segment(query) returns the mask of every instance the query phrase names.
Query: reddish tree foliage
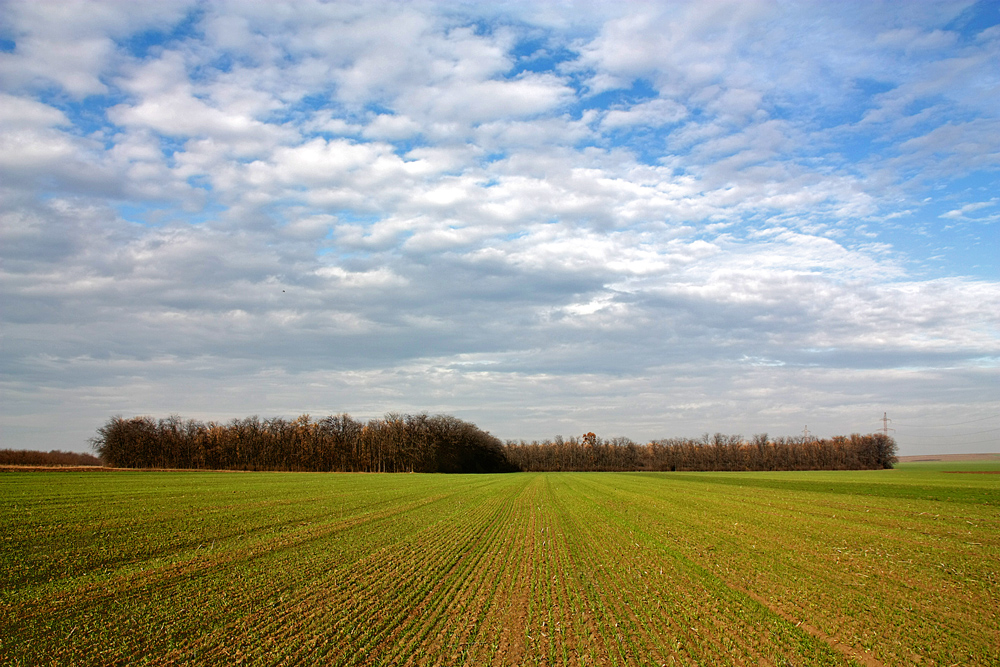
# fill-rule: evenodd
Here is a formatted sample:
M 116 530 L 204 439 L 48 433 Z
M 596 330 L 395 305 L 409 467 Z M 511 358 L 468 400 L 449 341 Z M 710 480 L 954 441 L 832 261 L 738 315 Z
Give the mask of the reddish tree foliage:
M 663 439 L 640 445 L 626 438 L 602 439 L 590 431 L 579 439 L 503 443 L 472 424 L 450 416 L 406 415 L 391 413 L 363 424 L 342 413 L 315 421 L 306 414 L 294 420 L 246 418 L 223 424 L 185 420 L 175 416 L 157 420 L 150 417 L 111 418 L 90 442 L 103 461 L 114 467 L 365 472 L 433 472 L 462 473 L 524 471 L 705 471 L 877 469 L 891 468 L 896 461 L 896 442 L 883 434 L 840 436 L 827 440 L 796 438 L 769 439 L 765 433 L 745 442 L 740 436 L 713 435 L 695 439 Z
M 175 416 L 157 420 L 150 417 L 111 418 L 90 442 L 103 461 L 115 467 L 358 472 L 452 472 L 456 473 L 505 472 L 512 470 L 505 458 L 501 441 L 473 424 L 445 415 L 401 415 L 393 413 L 363 424 L 344 414 L 331 416 L 315 421 L 305 414 L 292 421 L 279 418 L 261 420 L 257 416 L 232 421 L 226 424 L 204 423 Z
M 51 466 L 101 466 L 102 462 L 99 458 L 87 453 L 66 452 L 54 450 L 48 452 L 29 450 L 17 450 L 5 449 L 0 451 L 0 465 Z
M 882 434 L 839 436 L 826 440 L 799 438 L 781 438 L 771 441 L 766 434 L 757 435 L 749 442 L 738 436 L 706 435 L 699 439 L 662 439 L 641 446 L 626 438 L 602 439 L 588 432 L 579 441 L 575 438 L 529 443 L 508 441 L 505 448 L 508 460 L 521 471 L 727 471 L 884 469 L 892 467 L 896 461 L 896 444 L 893 439 Z

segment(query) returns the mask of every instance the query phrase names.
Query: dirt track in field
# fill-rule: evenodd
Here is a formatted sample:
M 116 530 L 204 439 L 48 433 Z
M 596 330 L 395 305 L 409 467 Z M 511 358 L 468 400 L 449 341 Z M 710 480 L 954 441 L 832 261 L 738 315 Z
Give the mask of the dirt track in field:
M 1000 461 L 1000 453 L 979 453 L 975 454 L 950 454 L 899 456 L 898 461 L 902 463 L 927 462 L 962 462 L 985 461 Z

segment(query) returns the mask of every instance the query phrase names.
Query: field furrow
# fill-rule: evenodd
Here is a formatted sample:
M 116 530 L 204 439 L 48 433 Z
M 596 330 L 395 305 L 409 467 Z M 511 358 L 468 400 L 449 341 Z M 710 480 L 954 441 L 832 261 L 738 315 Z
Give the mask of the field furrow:
M 13 665 L 222 664 L 265 665 L 949 665 L 1000 665 L 1000 475 L 950 475 L 919 469 L 873 473 L 521 474 L 481 476 L 257 473 L 11 473 L 0 476 L 0 663 Z

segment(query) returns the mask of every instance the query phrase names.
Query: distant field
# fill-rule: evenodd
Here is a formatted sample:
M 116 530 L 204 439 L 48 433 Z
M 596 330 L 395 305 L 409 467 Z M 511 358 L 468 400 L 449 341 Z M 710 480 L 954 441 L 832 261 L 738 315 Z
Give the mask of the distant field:
M 896 470 L 855 472 L 710 473 L 553 473 L 467 476 L 285 473 L 146 472 L 13 472 L 0 474 L 0 665 L 128 664 L 290 664 L 849 665 L 1000 665 L 1000 474 L 945 474 L 957 470 L 999 470 L 997 462 L 903 464 Z
M 898 462 L 953 462 L 976 461 L 994 461 L 1000 463 L 1000 453 L 982 453 L 978 454 L 951 454 L 902 456 L 898 457 Z

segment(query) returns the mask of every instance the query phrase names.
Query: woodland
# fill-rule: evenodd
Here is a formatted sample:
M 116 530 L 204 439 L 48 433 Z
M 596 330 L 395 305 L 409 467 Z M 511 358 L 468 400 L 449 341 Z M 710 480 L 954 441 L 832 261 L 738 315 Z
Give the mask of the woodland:
M 0 466 L 102 466 L 102 460 L 88 453 L 70 452 L 58 450 L 52 450 L 48 452 L 31 450 L 24 450 L 2 449 L 0 453 Z
M 582 436 L 538 441 L 503 441 L 471 423 L 452 416 L 392 413 L 363 423 L 343 413 L 315 419 L 306 414 L 294 419 L 249 417 L 222 423 L 200 421 L 173 416 L 157 419 L 148 416 L 111 418 L 90 441 L 94 451 L 106 466 L 123 468 L 212 469 L 273 471 L 476 473 L 567 471 L 727 471 L 886 469 L 896 462 L 896 441 L 884 434 L 838 436 L 828 439 L 797 437 L 770 438 L 762 433 L 750 439 L 718 433 L 697 438 L 668 438 L 640 444 L 623 437 L 604 439 L 591 432 Z

